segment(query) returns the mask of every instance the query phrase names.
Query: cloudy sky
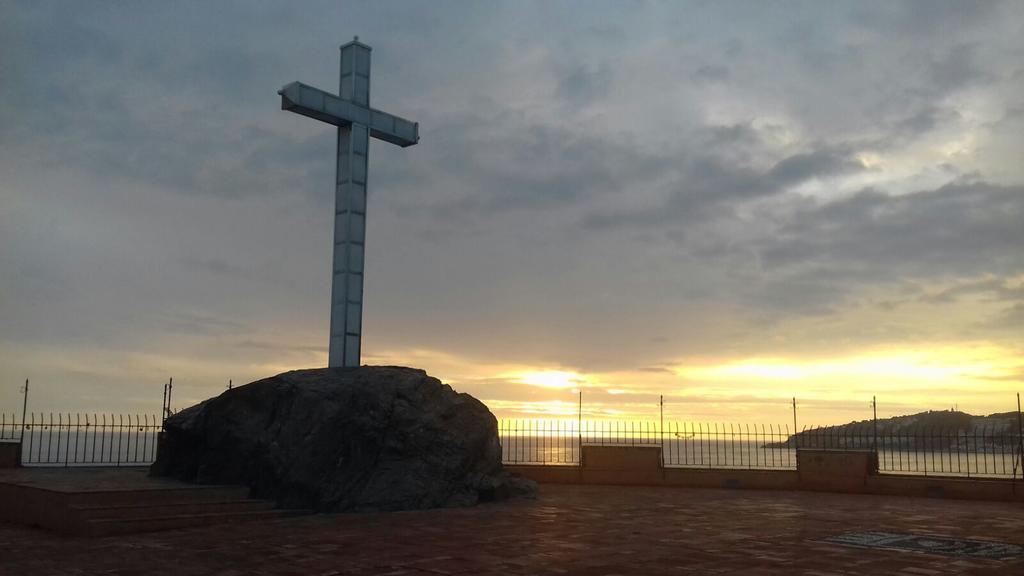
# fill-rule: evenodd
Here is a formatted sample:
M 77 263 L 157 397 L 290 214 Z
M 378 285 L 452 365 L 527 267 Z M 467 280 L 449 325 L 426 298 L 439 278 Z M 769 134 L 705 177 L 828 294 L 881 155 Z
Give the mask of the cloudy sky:
M 504 2 L 194 2 L 0 2 L 0 410 L 20 408 L 19 385 L 31 377 L 33 409 L 158 411 L 162 383 L 174 376 L 180 406 L 274 372 L 326 365 L 332 228 L 334 129 L 281 110 L 277 89 L 295 79 L 333 91 L 338 81 L 338 46 L 356 34 L 373 48 L 372 105 L 420 123 L 421 144 L 404 150 L 377 140 L 371 145 L 364 363 L 415 365 L 484 400 L 501 417 L 553 417 L 575 411 L 575 390 L 583 389 L 586 417 L 650 417 L 664 394 L 666 419 L 786 423 L 790 398 L 796 395 L 804 424 L 864 418 L 876 393 L 881 415 L 955 407 L 977 413 L 1010 410 L 1024 379 L 1024 8 L 1022 2 Z

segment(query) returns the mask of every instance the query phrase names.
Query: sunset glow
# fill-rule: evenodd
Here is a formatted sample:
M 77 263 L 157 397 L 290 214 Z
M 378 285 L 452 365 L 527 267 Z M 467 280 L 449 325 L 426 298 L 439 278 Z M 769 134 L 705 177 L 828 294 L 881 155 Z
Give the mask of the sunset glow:
M 420 350 L 417 361 L 432 373 L 483 399 L 497 416 L 511 418 L 576 418 L 579 392 L 583 394 L 583 417 L 591 419 L 646 419 L 658 415 L 658 398 L 664 397 L 666 415 L 675 420 L 786 422 L 792 420 L 791 401 L 797 397 L 801 422 L 818 424 L 864 418 L 872 398 L 877 396 L 882 414 L 896 415 L 927 409 L 958 408 L 980 414 L 1012 410 L 1024 363 L 1011 349 L 979 343 L 966 343 L 960 347 L 941 343 L 915 350 L 875 349 L 863 354 L 822 358 L 763 358 L 671 363 L 661 371 L 620 371 L 587 373 L 551 368 L 508 368 L 439 354 L 435 369 L 430 351 Z
M 938 347 L 930 350 L 901 353 L 888 353 L 820 360 L 755 359 L 704 366 L 681 366 L 675 371 L 682 377 L 700 380 L 734 380 L 738 379 L 761 380 L 808 381 L 830 379 L 883 378 L 892 382 L 929 384 L 1009 377 L 1020 364 L 1005 351 L 984 347 L 980 349 Z
M 554 370 L 547 371 L 532 371 L 521 373 L 515 373 L 502 375 L 506 377 L 511 377 L 513 381 L 528 385 L 559 389 L 578 388 L 588 383 L 581 375 L 573 372 L 560 371 Z

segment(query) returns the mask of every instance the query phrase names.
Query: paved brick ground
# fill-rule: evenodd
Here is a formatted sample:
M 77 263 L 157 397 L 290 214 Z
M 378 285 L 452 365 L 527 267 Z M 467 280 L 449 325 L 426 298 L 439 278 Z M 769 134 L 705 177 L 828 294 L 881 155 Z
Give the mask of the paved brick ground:
M 384 574 L 401 575 L 448 574 L 558 574 L 603 575 L 620 574 L 867 575 L 1024 574 L 1024 560 L 1005 562 L 845 547 L 817 542 L 820 538 L 853 530 L 879 530 L 974 538 L 1024 544 L 1024 508 L 1015 504 L 806 493 L 544 485 L 539 499 L 459 509 L 399 513 L 320 515 L 272 521 L 98 539 L 64 538 L 37 530 L 0 523 L 0 575 L 99 574 L 234 575 L 265 574 L 298 575 Z
M 150 476 L 148 467 L 140 466 L 130 467 L 84 467 L 74 468 L 52 467 L 30 467 L 6 469 L 0 469 L 0 483 L 21 485 L 59 492 L 88 492 L 173 489 L 190 488 L 194 486 L 177 480 Z

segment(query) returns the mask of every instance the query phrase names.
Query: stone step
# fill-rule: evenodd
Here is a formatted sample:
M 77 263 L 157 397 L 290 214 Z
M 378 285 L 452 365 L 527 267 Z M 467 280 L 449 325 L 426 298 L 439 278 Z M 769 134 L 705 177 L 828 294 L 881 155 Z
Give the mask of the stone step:
M 274 509 L 274 503 L 270 501 L 250 499 L 235 499 L 219 501 L 194 501 L 152 504 L 148 503 L 136 503 L 123 505 L 77 506 L 71 507 L 71 513 L 84 520 L 156 518 L 161 517 L 200 514 L 222 514 Z
M 188 486 L 188 487 L 168 489 L 148 489 L 109 491 L 90 491 L 71 494 L 69 503 L 70 507 L 103 507 L 208 502 L 217 502 L 248 499 L 250 489 L 239 486 Z
M 118 518 L 85 520 L 82 524 L 88 536 L 103 536 L 130 533 L 148 532 L 208 525 L 279 519 L 301 515 L 310 514 L 310 510 L 290 510 L 270 509 L 225 513 L 182 514 L 154 517 L 123 519 Z

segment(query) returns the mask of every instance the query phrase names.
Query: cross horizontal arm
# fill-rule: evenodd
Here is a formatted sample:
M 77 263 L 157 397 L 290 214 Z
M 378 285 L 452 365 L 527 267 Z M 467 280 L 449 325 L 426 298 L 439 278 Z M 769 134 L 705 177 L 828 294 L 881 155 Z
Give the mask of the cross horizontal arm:
M 418 124 L 384 112 L 363 106 L 296 81 L 285 86 L 278 92 L 282 98 L 282 109 L 308 116 L 334 125 L 345 126 L 354 123 L 361 124 L 369 128 L 371 136 L 403 147 L 411 146 L 418 142 Z

